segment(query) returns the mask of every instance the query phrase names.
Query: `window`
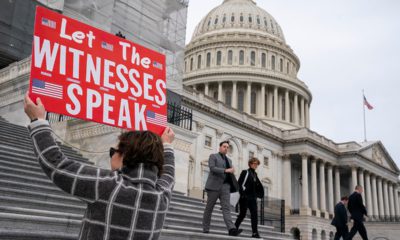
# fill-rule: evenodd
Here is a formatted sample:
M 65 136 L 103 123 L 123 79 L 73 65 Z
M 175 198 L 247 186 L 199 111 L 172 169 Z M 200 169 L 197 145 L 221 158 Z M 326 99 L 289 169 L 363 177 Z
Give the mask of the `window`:
M 218 18 L 217 16 L 214 22 L 214 24 L 217 24 L 218 22 Z
M 244 51 L 242 50 L 240 50 L 239 55 L 239 64 L 242 65 L 244 64 Z
M 231 91 L 226 91 L 225 94 L 225 103 L 230 106 L 231 106 L 232 102 L 231 101 L 231 95 L 232 95 Z
M 193 68 L 193 58 L 191 58 L 190 63 L 190 69 L 192 72 Z
M 222 21 L 224 24 L 226 21 L 226 16 L 224 14 Z
M 290 70 L 289 67 L 290 69 L 290 65 L 288 61 L 287 63 L 287 67 L 286 70 L 287 74 L 289 74 L 289 70 Z
M 187 72 L 187 61 L 185 61 L 185 72 Z
M 275 70 L 275 56 L 271 56 L 271 66 L 272 70 Z
M 254 152 L 253 151 L 249 151 L 249 160 L 254 157 Z
M 251 25 L 252 21 L 252 16 L 250 14 L 249 16 L 248 20 L 249 18 L 249 22 Z
M 221 65 L 222 54 L 221 51 L 218 51 L 217 54 L 217 64 L 218 66 Z
M 260 25 L 261 23 L 259 16 L 257 16 L 257 24 Z
M 262 53 L 261 58 L 261 64 L 263 68 L 266 68 L 266 54 L 264 53 Z
M 228 52 L 228 64 L 231 65 L 232 65 L 233 53 L 232 49 L 231 51 L 230 49 Z
M 251 113 L 254 114 L 256 113 L 256 96 L 257 96 L 255 91 L 254 90 L 251 94 Z
M 280 71 L 283 72 L 283 59 L 280 59 Z
M 218 100 L 218 91 L 214 91 L 213 96 L 214 99 Z
M 255 66 L 255 58 L 256 54 L 255 51 L 252 51 L 251 54 L 251 66 Z
M 233 14 L 231 17 L 231 22 L 233 23 L 235 20 L 235 18 Z
M 239 111 L 243 111 L 244 109 L 244 93 L 241 89 L 238 93 L 238 109 Z
M 242 15 L 240 17 L 240 22 L 242 23 L 244 19 Z
M 207 53 L 206 66 L 209 67 L 210 67 L 211 59 L 211 53 L 209 53 L 211 52 Z
M 200 69 L 201 67 L 201 55 L 198 55 L 197 64 L 197 69 Z
M 205 136 L 205 143 L 204 141 L 205 146 L 211 147 L 212 143 L 212 137 L 210 136 Z
M 265 17 L 264 20 L 264 24 L 267 29 L 268 27 L 268 23 Z
M 264 166 L 267 166 L 265 167 L 269 166 L 269 158 L 268 157 L 264 157 L 264 161 L 263 162 Z
M 211 22 L 211 19 L 209 20 L 207 25 L 210 26 Z

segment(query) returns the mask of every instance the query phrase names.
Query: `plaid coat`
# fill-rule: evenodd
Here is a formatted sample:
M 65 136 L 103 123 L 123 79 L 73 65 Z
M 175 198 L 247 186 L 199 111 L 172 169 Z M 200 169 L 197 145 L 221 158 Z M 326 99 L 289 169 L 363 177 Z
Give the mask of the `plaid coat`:
M 138 168 L 132 169 L 124 168 L 119 171 L 113 171 L 99 168 L 68 159 L 62 152 L 52 136 L 52 130 L 46 120 L 37 120 L 29 125 L 28 127 L 40 165 L 47 176 L 59 187 L 64 191 L 83 200 L 88 204 L 82 223 L 79 239 L 96 240 L 159 239 L 170 201 L 174 182 L 174 153 L 170 144 L 164 144 L 164 173 L 158 178 L 156 168 L 152 171 L 144 168 L 141 164 Z

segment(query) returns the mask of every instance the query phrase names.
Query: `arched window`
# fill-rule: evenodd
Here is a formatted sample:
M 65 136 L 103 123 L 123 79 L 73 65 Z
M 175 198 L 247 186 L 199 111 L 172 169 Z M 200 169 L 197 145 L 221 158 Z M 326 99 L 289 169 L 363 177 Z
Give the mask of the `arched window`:
M 235 20 L 235 18 L 233 14 L 231 17 L 231 22 L 233 23 Z
M 197 69 L 200 69 L 201 67 L 201 55 L 198 55 L 197 64 Z
M 249 16 L 248 20 L 249 18 L 249 22 L 251 25 L 252 21 L 252 16 L 250 14 Z
M 257 96 L 255 91 L 252 91 L 251 94 L 251 114 L 255 114 L 256 112 L 256 98 Z
M 224 24 L 226 21 L 226 16 L 224 14 L 222 21 Z
M 218 98 L 218 91 L 214 91 L 213 94 L 213 98 L 217 100 Z
M 233 57 L 233 52 L 234 51 L 230 50 L 228 52 L 228 65 L 232 65 Z
M 281 57 L 280 62 L 280 71 L 283 72 L 283 60 Z
M 244 19 L 242 14 L 240 17 L 240 22 L 242 23 Z
M 218 51 L 217 54 L 217 63 L 216 63 L 218 66 L 221 65 L 222 54 L 221 51 Z
M 187 72 L 187 61 L 185 61 L 185 72 Z
M 190 63 L 190 69 L 192 72 L 193 68 L 193 58 L 191 58 Z
M 264 24 L 267 29 L 268 27 L 268 23 L 265 17 L 264 20 Z
M 239 111 L 243 111 L 244 109 L 244 94 L 243 90 L 240 90 L 238 93 L 238 109 Z
M 257 16 L 257 24 L 260 25 L 261 23 L 260 18 L 261 17 Z
M 255 51 L 251 51 L 251 66 L 255 66 L 255 58 L 256 54 Z
M 209 53 L 211 52 L 207 53 L 206 66 L 206 67 L 210 67 L 211 59 L 211 53 Z
M 230 92 L 229 90 L 225 92 L 225 103 L 230 106 L 231 106 L 232 102 L 231 100 L 232 96 L 231 90 Z
M 207 25 L 210 26 L 211 22 L 211 19 L 209 20 Z
M 215 19 L 214 24 L 217 24 L 218 22 L 218 15 Z
M 242 50 L 240 50 L 239 55 L 239 64 L 242 65 L 244 64 L 244 51 Z
M 266 68 L 266 55 L 267 54 L 263 53 L 261 55 L 261 64 L 263 68 Z
M 272 70 L 275 70 L 275 57 L 273 54 L 271 57 L 271 66 Z

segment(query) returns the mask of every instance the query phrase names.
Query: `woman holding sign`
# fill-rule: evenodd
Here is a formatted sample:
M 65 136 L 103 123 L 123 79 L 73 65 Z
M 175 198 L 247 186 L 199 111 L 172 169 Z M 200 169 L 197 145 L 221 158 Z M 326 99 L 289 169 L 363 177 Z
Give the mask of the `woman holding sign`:
M 45 108 L 38 97 L 35 104 L 27 94 L 24 103 L 25 114 L 32 120 L 28 127 L 40 165 L 49 178 L 59 187 L 66 192 L 86 202 L 88 206 L 83 219 L 79 239 L 97 240 L 102 239 L 108 240 L 119 239 L 158 239 L 161 233 L 165 217 L 170 201 L 175 178 L 174 157 L 174 152 L 171 144 L 174 139 L 174 132 L 167 126 L 161 137 L 149 131 L 133 131 L 122 133 L 115 148 L 110 149 L 111 164 L 112 170 L 107 170 L 68 159 L 62 152 L 56 143 L 52 135 L 52 130 L 45 118 Z

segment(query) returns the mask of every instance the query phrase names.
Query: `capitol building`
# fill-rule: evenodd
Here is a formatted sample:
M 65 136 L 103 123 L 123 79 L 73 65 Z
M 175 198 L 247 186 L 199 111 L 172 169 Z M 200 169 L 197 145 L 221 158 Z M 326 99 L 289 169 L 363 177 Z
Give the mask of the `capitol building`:
M 123 4 L 108 16 L 104 13 L 97 15 L 78 9 L 77 1 L 65 0 L 64 14 L 111 32 L 123 31 L 128 39 L 167 54 L 167 87 L 177 104 L 191 111 L 191 126 L 186 128 L 170 124 L 177 136 L 174 144 L 176 155 L 176 182 L 174 190 L 191 197 L 202 198 L 206 180 L 209 174 L 208 159 L 210 154 L 217 152 L 219 143 L 227 139 L 230 143 L 229 156 L 232 160 L 238 177 L 241 171 L 248 168 L 247 162 L 252 157 L 256 157 L 262 162 L 257 171 L 265 190 L 266 197 L 284 200 L 284 230 L 304 240 L 332 240 L 336 229 L 330 225 L 335 205 L 342 196 L 351 194 L 357 184 L 364 186 L 363 198 L 369 214 L 366 224 L 370 239 L 381 236 L 391 239 L 400 234 L 400 183 L 399 179 L 400 171 L 383 144 L 379 141 L 360 142 L 352 141 L 338 143 L 310 129 L 310 107 L 312 103 L 312 94 L 307 85 L 307 79 L 298 79 L 301 60 L 285 40 L 284 31 L 274 17 L 258 6 L 254 0 L 225 0 L 204 16 L 197 26 L 189 43 L 185 47 L 186 12 L 181 1 L 176 1 L 176 11 L 164 1 L 165 6 L 155 1 L 136 1 L 147 11 L 157 11 L 150 17 L 134 17 L 150 23 L 138 22 L 132 25 L 126 25 L 130 15 Z M 51 123 L 59 139 L 81 149 L 85 149 L 82 154 L 99 166 L 109 167 L 108 153 L 104 151 L 114 144 L 121 130 L 107 126 L 75 119 Z M 23 117 L 23 97 L 29 86 L 30 57 L 0 69 L 0 115 L 8 121 L 24 125 L 28 122 Z M 163 24 L 159 30 L 149 22 L 155 19 Z

